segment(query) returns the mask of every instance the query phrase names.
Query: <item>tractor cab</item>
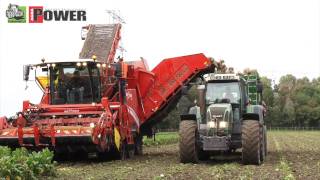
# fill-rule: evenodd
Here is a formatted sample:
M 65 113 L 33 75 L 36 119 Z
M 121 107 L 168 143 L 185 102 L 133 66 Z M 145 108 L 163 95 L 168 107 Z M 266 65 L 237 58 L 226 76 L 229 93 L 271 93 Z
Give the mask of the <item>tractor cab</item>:
M 24 71 L 24 80 L 28 80 L 29 73 L 30 69 L 35 71 L 35 81 L 44 92 L 47 92 L 48 103 L 52 105 L 67 104 L 82 104 L 99 103 L 101 100 L 101 93 L 102 91 L 101 86 L 101 82 L 104 78 L 102 69 L 106 69 L 107 65 L 100 62 L 96 62 L 91 59 L 79 59 L 81 60 L 62 62 L 44 62 L 40 64 L 30 65 L 25 66 Z
M 202 98 L 205 98 L 202 102 L 206 103 L 203 105 L 204 113 L 207 115 L 203 119 L 203 125 L 201 129 L 214 130 L 215 135 L 223 136 L 229 134 L 230 131 L 232 135 L 233 134 L 239 134 L 241 131 L 240 125 L 241 126 L 240 118 L 243 111 L 245 111 L 245 105 L 247 101 L 247 95 L 244 80 L 234 74 L 208 74 L 205 78 L 206 84 Z

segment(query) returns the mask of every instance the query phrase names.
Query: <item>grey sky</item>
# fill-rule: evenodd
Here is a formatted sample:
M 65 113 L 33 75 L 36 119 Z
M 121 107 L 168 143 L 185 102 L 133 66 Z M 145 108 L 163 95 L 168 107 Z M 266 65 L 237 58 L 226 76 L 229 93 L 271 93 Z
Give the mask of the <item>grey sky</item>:
M 290 73 L 299 77 L 306 76 L 310 78 L 318 77 L 320 73 L 320 2 L 316 0 L 270 0 L 266 1 L 252 0 L 245 0 L 239 1 L 233 0 L 209 1 L 170 1 L 166 0 L 156 1 L 99 1 L 95 0 L 87 1 L 64 1 L 60 0 L 50 1 L 37 0 L 25 1 L 18 1 L 0 0 L 0 115 L 11 115 L 22 108 L 23 99 L 29 99 L 36 104 L 42 95 L 33 82 L 29 82 L 29 89 L 24 91 L 25 84 L 22 80 L 22 64 L 38 63 L 42 57 L 53 60 L 60 59 L 73 59 L 77 58 L 83 43 L 80 38 L 80 32 L 81 26 L 93 23 L 106 23 L 109 19 L 105 10 L 110 9 L 120 10 L 126 22 L 122 33 L 123 39 L 122 43 L 126 51 L 125 58 L 129 60 L 139 59 L 141 56 L 147 59 L 151 68 L 155 66 L 164 58 L 202 52 L 217 59 L 224 58 L 228 66 L 233 66 L 237 70 L 241 70 L 247 67 L 256 68 L 261 74 L 277 80 L 282 75 Z M 4 14 L 9 3 L 28 6 L 41 5 L 45 8 L 81 8 L 87 10 L 87 22 L 46 22 L 42 24 L 8 24 Z

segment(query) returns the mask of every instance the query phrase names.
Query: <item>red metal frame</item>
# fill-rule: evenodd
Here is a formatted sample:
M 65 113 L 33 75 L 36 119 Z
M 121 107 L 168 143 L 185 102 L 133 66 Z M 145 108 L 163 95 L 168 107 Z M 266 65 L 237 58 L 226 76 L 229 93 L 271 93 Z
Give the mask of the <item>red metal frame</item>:
M 113 63 L 115 54 L 116 54 L 116 50 L 117 50 L 121 37 L 120 33 L 121 31 L 121 24 L 117 24 L 116 30 L 115 37 L 112 43 L 111 50 L 109 53 L 107 60 L 107 63 Z

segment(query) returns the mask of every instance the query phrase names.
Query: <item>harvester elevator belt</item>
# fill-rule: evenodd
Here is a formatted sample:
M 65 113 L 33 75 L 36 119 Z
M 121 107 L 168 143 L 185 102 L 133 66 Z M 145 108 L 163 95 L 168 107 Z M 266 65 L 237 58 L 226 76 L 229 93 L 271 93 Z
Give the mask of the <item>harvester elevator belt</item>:
M 79 55 L 80 60 L 81 59 L 90 59 L 94 55 L 96 56 L 98 61 L 105 61 L 108 57 L 112 47 L 112 44 L 116 35 L 117 26 L 116 24 L 112 24 L 102 25 L 96 24 L 94 25 L 90 25 L 90 27 L 82 49 Z

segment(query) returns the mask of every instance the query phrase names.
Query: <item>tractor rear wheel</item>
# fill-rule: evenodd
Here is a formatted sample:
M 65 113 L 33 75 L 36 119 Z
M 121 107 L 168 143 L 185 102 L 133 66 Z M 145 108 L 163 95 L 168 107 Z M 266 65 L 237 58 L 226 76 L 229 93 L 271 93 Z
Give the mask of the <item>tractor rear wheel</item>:
M 242 158 L 243 164 L 251 164 L 260 165 L 261 163 L 260 153 L 261 151 L 260 147 L 262 143 L 262 136 L 260 135 L 261 131 L 259 121 L 253 120 L 246 120 L 243 122 L 242 129 Z
M 266 155 L 265 150 L 266 150 L 265 147 L 265 132 L 264 128 L 260 128 L 260 137 L 262 141 L 260 147 L 260 160 L 262 163 L 265 159 L 265 153 Z
M 180 122 L 179 132 L 180 138 L 179 144 L 180 158 L 180 162 L 183 163 L 197 163 L 199 159 L 198 158 L 198 154 L 197 149 L 198 149 L 196 141 L 197 139 L 197 125 L 196 121 L 192 120 L 184 120 Z

